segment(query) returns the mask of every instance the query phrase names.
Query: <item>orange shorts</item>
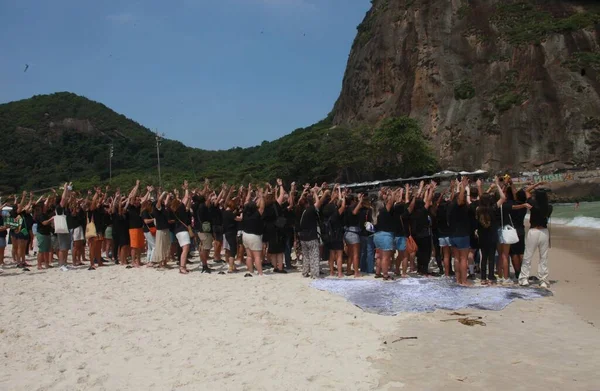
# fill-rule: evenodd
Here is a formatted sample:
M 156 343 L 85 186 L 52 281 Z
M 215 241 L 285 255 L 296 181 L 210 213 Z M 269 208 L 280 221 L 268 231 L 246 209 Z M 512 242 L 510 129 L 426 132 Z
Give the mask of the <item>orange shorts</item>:
M 134 249 L 143 249 L 145 246 L 145 239 L 144 235 L 143 230 L 142 228 L 135 228 L 133 229 L 129 229 L 130 243 L 130 247 Z

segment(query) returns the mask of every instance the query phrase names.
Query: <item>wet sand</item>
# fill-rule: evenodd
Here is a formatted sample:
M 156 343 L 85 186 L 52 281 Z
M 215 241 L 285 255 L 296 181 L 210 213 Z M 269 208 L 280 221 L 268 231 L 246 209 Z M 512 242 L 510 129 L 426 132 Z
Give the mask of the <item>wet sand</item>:
M 597 256 L 600 245 L 600 231 L 554 226 L 552 230 L 552 248 L 549 255 L 550 279 L 554 282 L 551 286 L 554 296 L 530 302 L 516 300 L 501 312 L 466 310 L 459 312 L 482 318 L 486 325 L 469 327 L 456 322 L 440 322 L 451 317 L 448 311 L 437 311 L 432 314 L 403 315 L 398 317 L 397 327 L 381 340 L 380 352 L 387 354 L 387 358 L 374 360 L 374 365 L 382 374 L 378 388 L 384 390 L 409 390 L 416 389 L 439 390 L 471 390 L 492 389 L 529 390 L 600 390 L 598 367 L 600 360 L 600 306 L 596 303 L 600 291 L 600 264 Z M 390 343 L 402 336 L 417 336 L 418 340 L 407 340 Z M 532 264 L 532 275 L 537 275 L 537 253 Z

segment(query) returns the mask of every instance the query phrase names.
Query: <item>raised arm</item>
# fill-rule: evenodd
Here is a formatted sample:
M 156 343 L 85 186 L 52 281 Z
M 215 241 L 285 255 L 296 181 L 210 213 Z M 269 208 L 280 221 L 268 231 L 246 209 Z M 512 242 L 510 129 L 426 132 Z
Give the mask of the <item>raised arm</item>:
M 363 204 L 364 194 L 362 193 L 361 192 L 358 196 L 358 201 L 353 211 L 352 212 L 353 215 L 357 215 L 359 213 L 362 208 Z
M 531 192 L 534 190 L 538 187 L 545 184 L 545 182 L 539 182 L 532 185 L 530 186 L 525 189 L 527 199 L 531 198 Z
M 295 199 L 296 187 L 296 183 L 294 182 L 292 182 L 290 192 L 288 199 L 289 207 L 291 211 L 292 206 L 293 207 Z
M 260 190 L 259 191 L 258 200 L 257 207 L 258 205 L 258 210 L 261 216 L 263 214 L 265 209 L 264 194 L 262 189 Z
M 251 200 L 252 189 L 252 185 L 251 182 L 248 186 L 248 190 L 244 204 L 248 204 Z
M 63 208 L 67 205 L 69 197 L 69 189 L 70 183 L 66 182 L 64 185 L 63 193 L 61 198 L 60 205 Z
M 407 209 L 409 214 L 413 212 L 416 203 L 417 195 L 418 194 L 414 194 L 410 203 Z
M 339 209 L 338 208 L 338 213 L 341 215 L 345 212 L 346 208 L 346 191 L 342 192 L 340 187 L 338 187 L 339 197 L 342 201 L 342 203 Z
M 282 204 L 284 199 L 285 191 L 282 180 L 278 178 L 277 180 L 277 184 L 279 189 L 279 193 L 277 198 L 277 202 L 280 206 Z
M 499 207 L 503 205 L 503 204 L 506 200 L 506 196 L 500 185 L 498 176 L 495 179 L 496 186 L 499 194 L 499 199 L 497 202 L 497 206 Z
M 462 206 L 466 204 L 466 200 L 465 179 L 467 178 L 463 178 L 459 185 L 459 191 L 458 195 L 457 204 L 460 206 Z
M 137 194 L 138 190 L 139 190 L 140 180 L 138 180 L 140 179 L 136 180 L 136 184 L 129 194 L 128 199 L 130 202 L 131 203 Z
M 429 191 L 425 200 L 425 207 L 427 210 L 431 206 L 434 193 L 436 188 L 437 188 L 437 184 L 436 183 L 432 181 L 429 187 Z
M 121 196 L 119 191 L 117 191 L 114 196 L 113 201 L 111 204 L 110 211 L 111 215 L 112 214 L 116 213 L 116 207 L 119 202 L 120 204 Z
M 322 206 L 325 200 L 327 195 L 327 191 L 323 192 L 324 193 L 320 196 L 322 197 L 318 197 L 318 192 L 315 187 L 314 189 L 313 187 L 313 197 L 318 200 L 315 203 L 315 208 L 318 209 Z

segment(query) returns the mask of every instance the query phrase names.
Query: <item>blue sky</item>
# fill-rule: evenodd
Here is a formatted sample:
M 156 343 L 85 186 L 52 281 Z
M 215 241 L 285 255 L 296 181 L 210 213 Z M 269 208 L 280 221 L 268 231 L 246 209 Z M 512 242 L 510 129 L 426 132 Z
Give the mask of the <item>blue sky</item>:
M 348 55 L 359 24 L 370 6 L 370 0 L 144 0 L 134 1 L 52 0 L 0 0 L 0 103 L 58 91 L 70 91 L 100 102 L 150 128 L 165 132 L 167 138 L 179 140 L 190 146 L 208 149 L 226 149 L 237 146 L 245 147 L 276 139 L 298 128 L 310 125 L 325 117 L 332 107 L 339 93 Z M 26 63 L 30 68 L 23 72 Z

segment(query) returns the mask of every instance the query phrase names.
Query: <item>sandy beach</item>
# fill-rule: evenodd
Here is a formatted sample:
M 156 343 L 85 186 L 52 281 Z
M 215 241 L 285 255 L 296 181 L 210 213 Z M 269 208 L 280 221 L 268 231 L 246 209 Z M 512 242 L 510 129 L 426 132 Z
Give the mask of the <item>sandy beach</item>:
M 600 389 L 600 378 L 597 373 L 600 356 L 600 312 L 595 300 L 600 290 L 600 269 L 589 255 L 598 252 L 598 231 L 586 231 L 590 236 L 583 240 L 580 232 L 570 229 L 555 229 L 549 265 L 554 296 L 533 301 L 516 301 L 500 312 L 465 309 L 461 312 L 481 317 L 487 326 L 468 326 L 455 322 L 440 322 L 453 317 L 446 311 L 406 314 L 390 317 L 367 313 L 338 296 L 314 289 L 299 274 L 244 278 L 241 274 L 227 275 L 193 273 L 183 277 L 175 271 L 137 270 L 112 265 L 92 272 L 85 269 L 63 272 L 58 269 L 26 272 L 7 267 L 0 276 L 2 317 L 0 321 L 1 357 L 0 390 L 303 390 L 342 389 L 350 390 L 449 389 L 585 390 Z M 418 337 L 395 342 L 399 337 Z

